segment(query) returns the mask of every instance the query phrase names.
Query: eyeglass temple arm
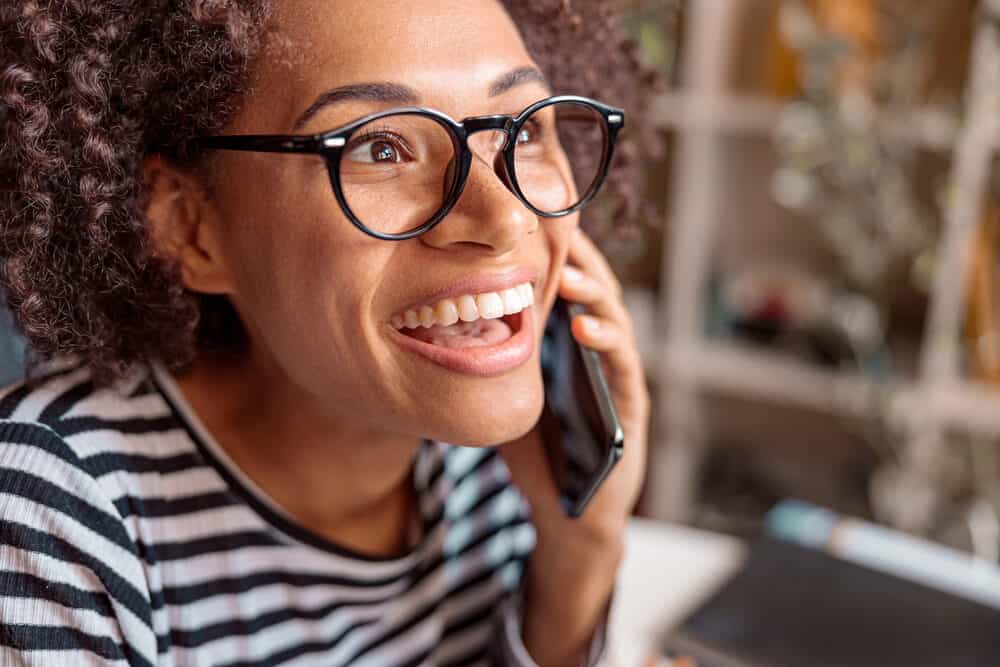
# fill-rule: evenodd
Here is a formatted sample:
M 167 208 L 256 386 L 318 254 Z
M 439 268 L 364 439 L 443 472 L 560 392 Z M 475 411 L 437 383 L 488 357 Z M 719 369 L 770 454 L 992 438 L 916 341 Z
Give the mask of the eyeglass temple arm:
M 202 148 L 241 151 L 281 153 L 306 153 L 315 154 L 337 149 L 344 147 L 345 141 L 342 137 L 324 137 L 320 135 L 303 136 L 289 135 L 223 135 L 198 138 L 197 142 Z

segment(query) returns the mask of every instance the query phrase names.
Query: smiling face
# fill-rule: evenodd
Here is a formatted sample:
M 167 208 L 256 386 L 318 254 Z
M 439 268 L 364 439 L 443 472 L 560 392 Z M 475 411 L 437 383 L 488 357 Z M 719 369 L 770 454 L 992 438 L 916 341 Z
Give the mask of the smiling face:
M 508 190 L 487 157 L 493 137 L 486 131 L 470 141 L 476 154 L 462 197 L 440 224 L 415 240 L 380 241 L 354 227 L 335 201 L 324 161 L 316 156 L 226 152 L 211 154 L 212 208 L 227 279 L 219 290 L 229 295 L 248 331 L 253 360 L 324 416 L 360 427 L 462 444 L 494 444 L 516 437 L 534 426 L 543 401 L 538 345 L 577 216 L 541 220 Z M 339 127 L 368 114 L 413 103 L 437 109 L 455 118 L 503 113 L 515 114 L 549 94 L 506 11 L 495 0 L 407 2 L 388 0 L 301 0 L 284 3 L 274 23 L 277 46 L 256 65 L 252 90 L 237 117 L 223 130 L 227 134 L 313 134 Z M 377 141 L 345 150 L 345 157 L 363 165 L 400 159 L 392 145 Z M 367 210 L 404 211 L 414 204 L 371 193 Z M 498 304 L 510 314 L 502 319 L 484 319 Z M 422 320 L 435 328 L 406 327 Z

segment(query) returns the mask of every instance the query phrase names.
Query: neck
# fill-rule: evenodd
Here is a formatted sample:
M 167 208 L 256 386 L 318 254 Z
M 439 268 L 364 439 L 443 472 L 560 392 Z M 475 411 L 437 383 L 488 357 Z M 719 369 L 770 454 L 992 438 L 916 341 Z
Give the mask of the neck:
M 175 377 L 181 392 L 224 451 L 251 480 L 297 522 L 316 533 L 343 546 L 373 556 L 396 556 L 405 550 L 416 506 L 411 480 L 412 461 L 420 442 L 411 436 L 395 435 L 334 419 L 321 410 L 315 399 L 294 385 L 276 366 L 254 362 L 250 357 L 202 353 L 189 370 Z

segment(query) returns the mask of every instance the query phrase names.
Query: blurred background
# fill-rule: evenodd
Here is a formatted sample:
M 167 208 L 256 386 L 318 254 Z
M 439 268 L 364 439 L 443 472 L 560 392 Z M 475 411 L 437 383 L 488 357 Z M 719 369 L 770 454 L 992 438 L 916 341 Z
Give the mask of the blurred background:
M 759 530 L 767 512 L 782 498 L 797 497 L 996 559 L 1000 497 L 1000 293 L 997 289 L 1000 179 L 995 162 L 1000 92 L 993 6 L 976 0 L 636 0 L 626 20 L 646 62 L 661 70 L 669 83 L 650 110 L 666 146 L 661 160 L 649 164 L 645 182 L 651 205 L 640 241 L 612 250 L 636 319 L 656 408 L 649 484 L 640 510 L 646 515 L 742 535 Z
M 993 0 L 631 0 L 625 19 L 643 62 L 661 72 L 666 82 L 649 111 L 665 148 L 644 169 L 648 201 L 638 240 L 606 244 L 626 288 L 654 401 L 648 482 L 637 514 L 652 520 L 632 526 L 632 559 L 627 557 L 612 635 L 621 664 L 637 664 L 641 646 L 671 647 L 708 665 L 1000 665 L 1000 215 L 1000 2 Z

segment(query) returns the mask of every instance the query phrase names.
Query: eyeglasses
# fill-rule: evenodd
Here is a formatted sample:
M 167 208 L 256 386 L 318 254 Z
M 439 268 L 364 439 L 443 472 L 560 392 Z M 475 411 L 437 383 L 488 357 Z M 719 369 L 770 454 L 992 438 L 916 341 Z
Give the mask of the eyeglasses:
M 259 152 L 316 154 L 324 158 L 334 194 L 346 217 L 360 230 L 382 240 L 411 239 L 433 228 L 450 212 L 462 194 L 475 157 L 469 141 L 475 133 L 493 131 L 493 142 L 485 142 L 485 156 L 478 152 L 506 186 L 530 211 L 544 218 L 557 218 L 576 212 L 592 200 L 607 176 L 618 131 L 624 126 L 624 111 L 581 96 L 556 96 L 536 102 L 516 115 L 493 115 L 470 117 L 459 122 L 434 109 L 409 107 L 371 114 L 341 127 L 317 135 L 235 135 L 203 137 L 197 141 L 203 148 Z

